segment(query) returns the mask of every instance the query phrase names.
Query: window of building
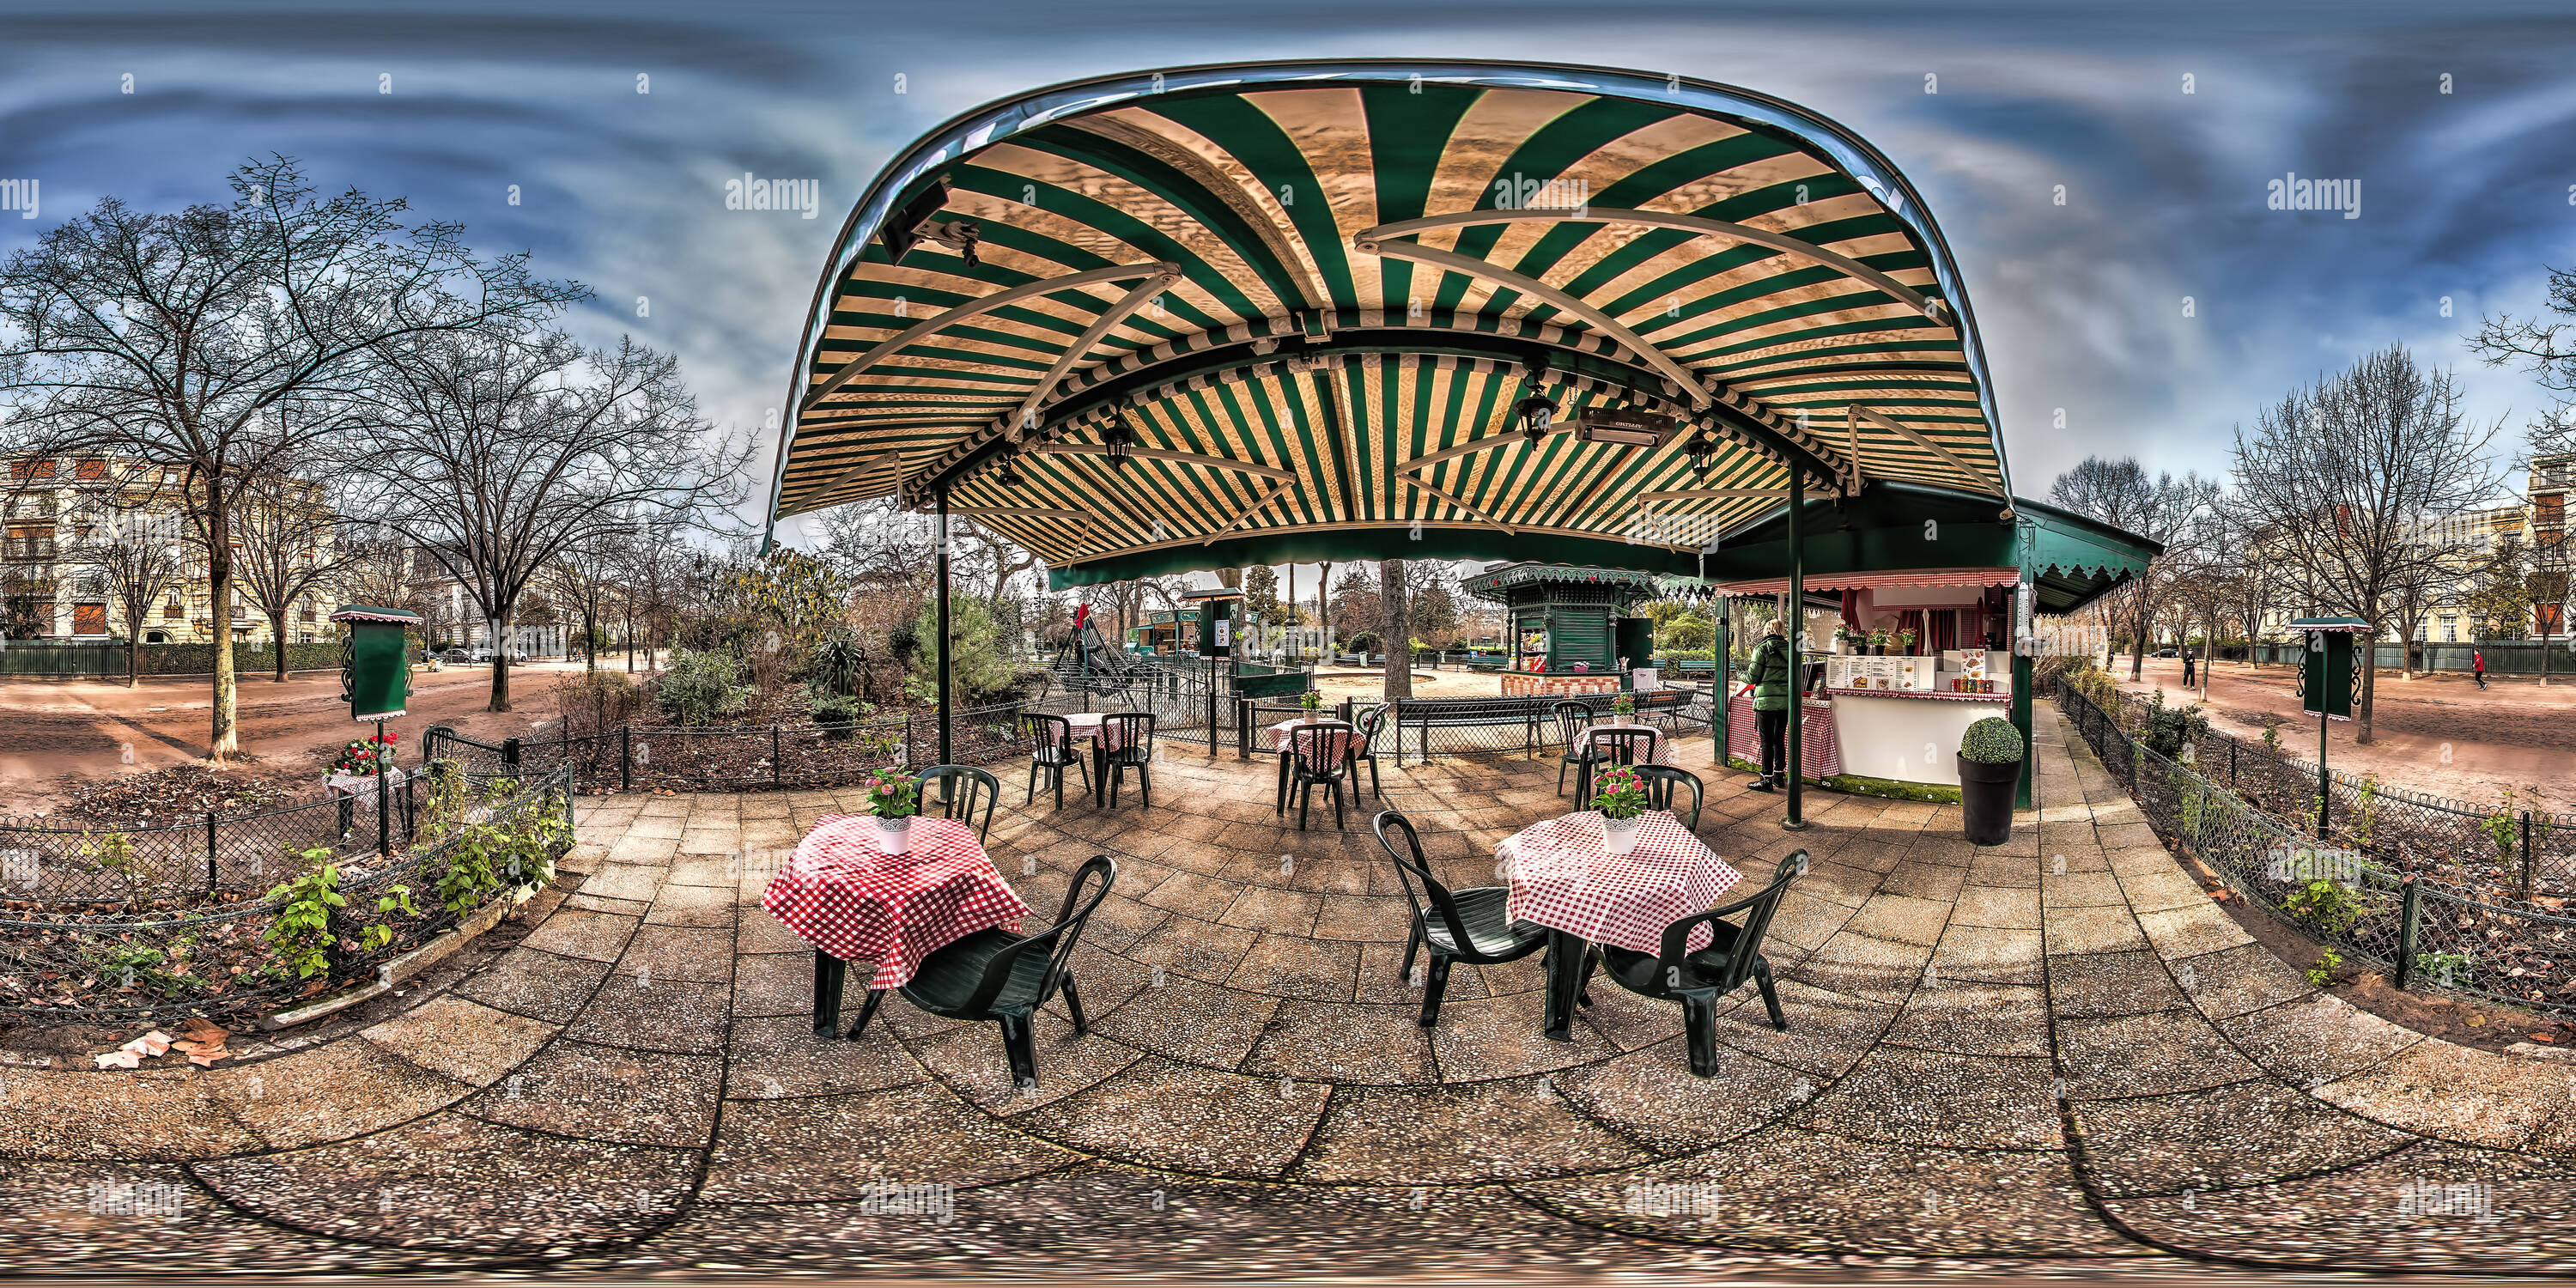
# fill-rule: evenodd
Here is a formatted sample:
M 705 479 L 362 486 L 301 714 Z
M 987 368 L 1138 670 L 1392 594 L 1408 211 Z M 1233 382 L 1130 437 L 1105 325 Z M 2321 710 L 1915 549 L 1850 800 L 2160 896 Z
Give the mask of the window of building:
M 12 461 L 10 465 L 10 475 L 15 480 L 48 479 L 56 477 L 56 462 L 49 459 Z
M 2441 620 L 2442 642 L 2458 642 L 2456 618 L 2450 614 L 2443 614 Z
M 104 635 L 108 632 L 107 619 L 107 605 L 102 602 L 86 602 L 73 604 L 72 632 L 76 635 Z
M 90 458 L 77 461 L 75 469 L 75 478 L 81 480 L 97 480 L 105 477 L 105 462 L 101 459 Z

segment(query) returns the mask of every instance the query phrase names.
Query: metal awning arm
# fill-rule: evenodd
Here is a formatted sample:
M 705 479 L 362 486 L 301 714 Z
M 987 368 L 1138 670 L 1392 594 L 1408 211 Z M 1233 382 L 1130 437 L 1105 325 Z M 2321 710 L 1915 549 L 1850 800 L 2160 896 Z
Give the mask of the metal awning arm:
M 1112 329 L 1123 322 L 1166 289 L 1180 276 L 1176 267 L 1164 265 L 1164 269 L 1143 281 L 1102 315 L 1071 344 L 1015 411 L 1003 419 L 1003 430 L 1013 442 L 1020 442 L 1032 425 L 1033 413 L 1050 395 L 1075 364 L 1085 355 Z
M 876 363 L 927 336 L 956 323 L 1025 300 L 1079 287 L 1160 275 L 1165 284 L 1180 274 L 1179 266 L 1164 262 L 1113 266 L 1027 283 L 969 301 L 885 340 L 844 365 L 830 379 L 807 393 L 799 403 L 799 411 L 809 409 Z
M 1846 415 L 1863 418 L 1933 453 L 1947 464 L 1973 487 L 2004 499 L 2009 504 L 2010 498 L 2004 489 L 1947 448 L 1917 431 L 1869 407 L 1849 403 Z
M 1383 242 L 1365 233 L 1353 237 L 1353 248 L 1362 253 L 1428 264 L 1504 286 L 1539 300 L 1587 322 L 1674 382 L 1695 409 L 1706 409 L 1715 399 L 1683 366 L 1599 308 L 1539 280 L 1471 256 L 1405 243 Z
M 1637 224 L 1729 238 L 1758 245 L 1834 270 L 1878 290 L 1924 317 L 1948 325 L 1942 300 L 1926 296 L 1857 261 L 1789 235 L 1737 223 L 1673 213 L 1588 206 L 1563 210 L 1482 210 L 1399 221 L 1363 231 L 1356 240 L 1381 240 L 1443 229 L 1508 222 L 1592 222 Z

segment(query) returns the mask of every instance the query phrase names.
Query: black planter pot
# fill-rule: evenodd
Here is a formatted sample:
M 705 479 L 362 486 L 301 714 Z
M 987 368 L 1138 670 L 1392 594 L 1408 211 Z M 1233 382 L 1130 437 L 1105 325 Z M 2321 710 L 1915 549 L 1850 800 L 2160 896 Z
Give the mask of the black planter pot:
M 1984 847 L 2006 843 L 2012 828 L 2014 801 L 2023 762 L 1989 763 L 1958 757 L 1956 761 L 1961 790 L 1964 836 L 1970 843 Z

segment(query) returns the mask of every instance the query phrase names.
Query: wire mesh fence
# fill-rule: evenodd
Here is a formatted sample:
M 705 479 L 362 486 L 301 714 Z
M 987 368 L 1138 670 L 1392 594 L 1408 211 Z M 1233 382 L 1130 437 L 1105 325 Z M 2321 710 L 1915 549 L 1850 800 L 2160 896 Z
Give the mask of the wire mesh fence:
M 14 1022 L 73 1019 L 102 1022 L 197 1015 L 213 1020 L 267 1013 L 295 1000 L 375 973 L 380 966 L 425 944 L 489 898 L 510 897 L 504 886 L 450 903 L 437 897 L 454 864 L 484 835 L 457 824 L 510 826 L 536 811 L 561 811 L 568 797 L 570 773 L 562 771 L 519 781 L 514 792 L 465 806 L 426 842 L 381 854 L 368 850 L 338 856 L 336 892 L 344 903 L 329 910 L 320 970 L 305 971 L 271 934 L 295 896 L 270 893 L 312 865 L 261 861 L 266 877 L 209 893 L 191 890 L 107 905 L 16 899 L 0 904 L 0 1017 Z
M 2398 987 L 2441 988 L 2553 1013 L 2576 1013 L 2576 919 L 2549 905 L 2453 882 L 2439 857 L 2416 853 L 2426 866 L 2400 870 L 2378 853 L 2315 836 L 2314 829 L 2279 817 L 2205 773 L 2211 759 L 2194 745 L 2192 763 L 2167 758 L 2138 739 L 2117 718 L 2069 686 L 2059 686 L 2057 703 L 2109 772 L 2127 788 L 2156 832 L 2214 871 L 2253 905 L 2329 947 L 2346 961 L 2380 967 Z M 2451 870 L 2475 870 L 2471 864 L 2449 861 Z
M 36 903 L 133 905 L 268 889 L 281 873 L 302 869 L 307 854 L 320 849 L 340 858 L 392 850 L 416 839 L 419 796 L 416 775 L 389 775 L 381 811 L 375 790 L 327 791 L 311 798 L 248 813 L 190 812 L 117 821 L 0 817 L 0 900 Z
M 2320 800 L 2324 801 L 2324 838 L 2365 853 L 2396 872 L 2433 874 L 2476 891 L 2523 900 L 2576 894 L 2576 816 L 2534 809 L 2528 801 L 2502 799 L 2487 805 L 2392 787 L 2369 775 L 2355 776 L 2332 768 L 2321 778 L 2316 761 L 2302 759 L 2286 749 L 2204 728 L 2191 737 L 2183 757 L 2200 773 L 2280 818 L 2296 820 L 2303 831 L 2318 832 Z M 2110 709 L 2086 705 L 2126 730 L 2136 730 L 2145 724 L 2152 699 L 2119 690 Z

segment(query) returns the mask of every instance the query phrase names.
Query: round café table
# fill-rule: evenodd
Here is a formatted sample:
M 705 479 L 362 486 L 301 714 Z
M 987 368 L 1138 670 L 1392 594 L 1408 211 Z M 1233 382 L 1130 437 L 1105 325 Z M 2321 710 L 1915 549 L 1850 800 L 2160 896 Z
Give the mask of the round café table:
M 1015 930 L 1030 910 L 1003 879 L 967 822 L 920 816 L 913 820 L 908 854 L 883 854 L 870 815 L 825 815 L 799 843 L 787 865 L 767 882 L 760 905 L 815 949 L 814 1033 L 826 1037 L 835 1035 L 848 961 L 874 962 L 865 1008 L 848 1036 L 860 1035 L 887 991 L 907 982 L 929 952 L 978 931 L 995 928 Z
M 1547 927 L 1551 934 L 1545 1036 L 1558 1041 L 1571 1041 L 1570 1027 L 1592 943 L 1606 943 L 1634 951 L 1659 953 L 1664 928 L 1681 918 L 1710 909 L 1741 877 L 1666 810 L 1643 813 L 1636 844 L 1627 856 L 1608 853 L 1602 814 L 1588 810 L 1536 822 L 1498 844 L 1495 853 L 1507 887 L 1506 917 Z M 1691 952 L 1707 947 L 1710 932 L 1705 925 L 1692 932 Z

